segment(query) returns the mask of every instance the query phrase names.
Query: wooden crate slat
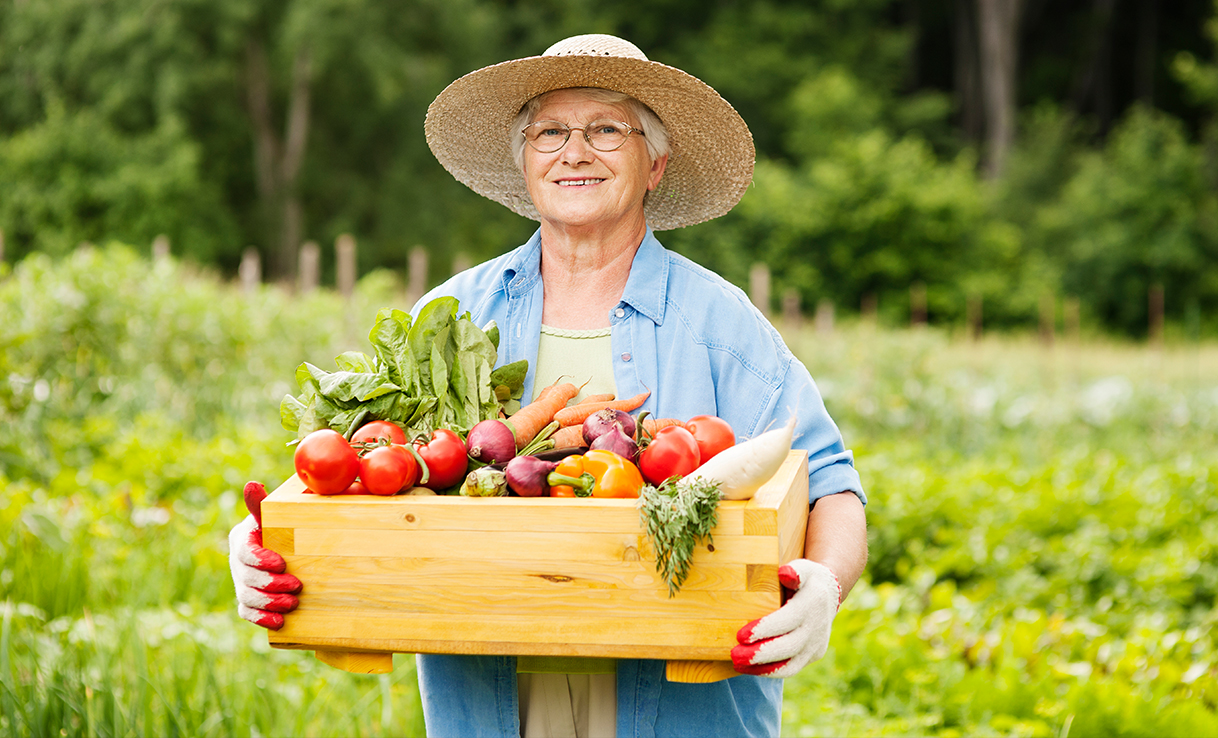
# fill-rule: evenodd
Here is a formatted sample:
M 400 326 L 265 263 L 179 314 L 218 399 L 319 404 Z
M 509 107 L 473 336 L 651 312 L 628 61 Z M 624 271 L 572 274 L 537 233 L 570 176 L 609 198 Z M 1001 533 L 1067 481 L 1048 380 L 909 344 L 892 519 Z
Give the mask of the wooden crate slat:
M 358 557 L 383 556 L 429 558 L 456 558 L 475 566 L 478 561 L 508 558 L 539 561 L 567 560 L 612 562 L 655 559 L 649 541 L 641 531 L 631 533 L 553 532 L 544 535 L 510 530 L 469 532 L 445 531 L 401 531 L 344 529 L 297 529 L 294 534 L 294 550 L 297 555 L 349 556 Z M 779 553 L 774 537 L 756 536 L 716 536 L 714 540 L 714 553 L 699 545 L 691 557 L 691 562 L 746 563 L 778 563 Z
M 288 566 L 292 573 L 310 584 L 328 579 L 362 582 L 378 586 L 400 586 L 414 584 L 436 586 L 486 586 L 487 582 L 494 582 L 496 587 L 524 592 L 603 588 L 636 589 L 663 586 L 653 561 L 607 562 L 487 560 L 472 568 L 468 562 L 450 559 L 370 557 L 288 556 Z M 707 563 L 692 568 L 681 591 L 713 590 L 740 591 L 777 591 L 777 565 Z
M 711 611 L 719 618 L 736 620 L 740 625 L 777 609 L 780 604 L 777 592 L 683 590 L 670 599 L 666 590 L 584 589 L 576 593 L 560 588 L 523 592 L 510 589 L 479 586 L 410 586 L 369 588 L 366 584 L 331 580 L 310 583 L 308 597 L 297 612 L 343 612 L 358 610 L 384 613 L 409 612 L 439 616 L 447 614 L 492 617 L 535 617 L 537 627 L 547 627 L 549 623 L 568 619 L 577 621 L 585 617 L 624 615 L 630 618 L 697 618 Z
M 629 628 L 625 628 L 626 617 L 586 617 L 546 623 L 542 628 L 537 619 L 528 616 L 488 618 L 469 615 L 456 615 L 442 618 L 411 613 L 389 614 L 379 611 L 352 610 L 343 613 L 299 612 L 286 619 L 283 629 L 271 633 L 271 642 L 319 646 L 330 643 L 332 639 L 346 639 L 344 647 L 350 650 L 386 650 L 378 645 L 385 641 L 404 638 L 425 642 L 460 642 L 466 644 L 528 643 L 565 644 L 653 648 L 691 646 L 718 649 L 718 658 L 724 658 L 736 642 L 735 633 L 745 624 L 737 620 L 646 618 L 631 619 Z M 492 650 L 459 650 L 469 647 L 457 645 L 455 650 L 438 650 L 437 653 L 497 653 Z
M 635 500 L 617 499 L 524 498 L 510 497 L 477 499 L 454 496 L 322 496 L 304 492 L 303 485 L 294 474 L 265 501 L 278 528 L 344 527 L 346 523 L 362 529 L 475 531 L 512 530 L 534 532 L 638 532 L 640 517 Z M 749 510 L 748 501 L 726 501 L 721 505 L 719 523 L 713 531 L 715 535 L 745 535 L 745 515 Z

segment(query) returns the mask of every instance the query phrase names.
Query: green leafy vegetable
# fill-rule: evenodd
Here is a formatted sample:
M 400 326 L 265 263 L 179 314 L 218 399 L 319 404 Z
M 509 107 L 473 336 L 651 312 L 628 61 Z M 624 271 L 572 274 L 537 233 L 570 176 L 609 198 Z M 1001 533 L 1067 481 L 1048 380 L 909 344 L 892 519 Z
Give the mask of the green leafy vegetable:
M 721 496 L 719 483 L 696 479 L 675 481 L 670 480 L 658 487 L 646 486 L 641 489 L 638 505 L 641 512 L 642 523 L 656 552 L 656 568 L 667 584 L 670 598 L 675 595 L 688 576 L 691 558 L 697 545 L 703 541 L 713 550 L 712 530 L 718 523 L 718 506 Z
M 444 296 L 426 304 L 415 321 L 404 311 L 385 307 L 378 312 L 369 336 L 373 355 L 350 351 L 335 357 L 337 371 L 329 372 L 305 362 L 295 372 L 301 394 L 284 396 L 280 408 L 281 424 L 301 438 L 320 428 L 330 428 L 349 437 L 360 425 L 375 418 L 400 423 L 409 433 L 429 434 L 439 427 L 465 432 L 481 420 L 497 417 L 503 405 L 520 399 L 528 364 L 523 360 L 496 369 L 498 329 L 491 322 L 485 331 L 474 325 L 468 312 L 458 315 L 458 301 Z

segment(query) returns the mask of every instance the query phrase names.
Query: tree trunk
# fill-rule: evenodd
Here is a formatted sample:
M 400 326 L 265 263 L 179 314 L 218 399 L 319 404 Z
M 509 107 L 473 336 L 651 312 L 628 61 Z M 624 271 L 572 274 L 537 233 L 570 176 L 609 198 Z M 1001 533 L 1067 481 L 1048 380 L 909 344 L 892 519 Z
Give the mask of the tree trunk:
M 984 168 L 988 177 L 997 178 L 1004 172 L 1007 156 L 1014 141 L 1016 105 L 1016 80 L 1019 24 L 1021 0 L 977 0 L 980 56 L 980 74 L 985 114 L 985 135 Z
M 298 50 L 294 62 L 285 136 L 282 140 L 277 136 L 271 97 L 271 75 L 265 48 L 259 39 L 251 39 L 247 46 L 247 103 L 254 130 L 254 164 L 264 232 L 268 245 L 267 274 L 271 279 L 280 280 L 290 279 L 295 275 L 297 255 L 303 236 L 303 210 L 299 199 L 298 182 L 306 148 L 310 117 L 311 67 L 310 55 L 306 47 Z
M 960 125 L 967 139 L 976 143 L 982 142 L 984 133 L 984 108 L 982 104 L 979 80 L 978 35 L 973 0 L 955 0 L 954 34 L 955 38 L 954 80 L 960 113 Z
M 1136 49 L 1135 92 L 1136 98 L 1153 107 L 1155 92 L 1155 80 L 1157 69 L 1158 0 L 1141 0 L 1139 8 L 1138 34 Z

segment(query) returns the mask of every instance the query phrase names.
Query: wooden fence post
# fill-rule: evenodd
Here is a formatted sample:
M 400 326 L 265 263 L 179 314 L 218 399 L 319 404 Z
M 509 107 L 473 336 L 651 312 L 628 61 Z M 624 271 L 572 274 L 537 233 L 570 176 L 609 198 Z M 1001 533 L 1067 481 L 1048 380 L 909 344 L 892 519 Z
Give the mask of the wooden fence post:
M 797 331 L 801 328 L 802 320 L 801 299 L 798 289 L 794 288 L 788 288 L 783 294 L 781 303 L 782 305 L 782 320 L 785 328 L 789 331 Z
M 1072 297 L 1064 299 L 1063 310 L 1063 315 L 1064 331 L 1066 340 L 1073 344 L 1079 344 L 1081 337 L 1080 300 L 1076 297 Z
M 0 262 L 3 262 L 4 258 L 4 236 L 3 229 L 0 229 Z
M 827 298 L 821 298 L 818 302 L 815 317 L 815 323 L 817 332 L 822 335 L 831 335 L 834 329 L 835 309 L 833 302 Z
M 307 294 L 313 291 L 318 287 L 320 280 L 320 263 L 321 257 L 319 244 L 315 241 L 307 241 L 301 245 L 298 260 L 298 289 L 303 294 Z
M 968 296 L 966 306 L 966 315 L 967 331 L 971 340 L 978 341 L 982 338 L 983 326 L 983 300 L 981 295 L 973 294 Z
M 917 327 L 924 326 L 927 321 L 927 292 L 925 282 L 918 281 L 910 285 L 910 316 L 911 326 Z
M 466 253 L 462 251 L 458 251 L 453 258 L 452 271 L 454 275 L 462 272 L 468 269 L 472 266 L 472 261 Z
M 1157 348 L 1162 346 L 1163 338 L 1165 298 L 1164 293 L 1164 286 L 1160 283 L 1156 283 L 1150 286 L 1148 297 L 1148 334 L 1150 343 Z
M 427 291 L 429 259 L 427 250 L 421 246 L 415 246 L 410 252 L 408 258 L 408 271 L 407 308 L 412 307 Z
M 754 305 L 769 319 L 770 313 L 770 269 L 766 264 L 759 262 L 751 266 L 749 278 L 749 296 Z
M 350 300 L 353 295 L 356 279 L 356 263 L 357 265 L 356 242 L 352 234 L 341 234 L 336 240 L 337 278 L 337 286 L 340 293 L 345 299 Z
M 878 299 L 875 293 L 865 293 L 862 298 L 860 311 L 863 321 L 875 325 L 878 321 Z
M 257 249 L 251 246 L 246 248 L 243 253 L 239 269 L 239 276 L 242 286 L 243 293 L 248 296 L 255 293 L 261 281 L 261 264 L 260 255 Z
M 152 246 L 152 255 L 154 262 L 162 261 L 170 255 L 170 240 L 166 234 L 159 234 L 154 239 Z
M 1041 341 L 1047 346 L 1053 345 L 1056 329 L 1056 300 L 1054 295 L 1050 292 L 1044 292 L 1041 297 L 1039 310 L 1040 316 L 1040 327 L 1039 331 Z

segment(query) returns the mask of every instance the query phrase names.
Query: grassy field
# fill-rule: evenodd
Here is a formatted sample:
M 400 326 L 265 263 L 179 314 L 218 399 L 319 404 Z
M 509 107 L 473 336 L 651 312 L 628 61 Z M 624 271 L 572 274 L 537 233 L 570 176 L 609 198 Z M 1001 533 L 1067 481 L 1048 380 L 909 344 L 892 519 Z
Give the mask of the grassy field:
M 936 329 L 892 330 L 848 322 L 829 335 L 790 329 L 787 340 L 809 366 L 854 453 L 869 495 L 871 565 L 837 618 L 829 656 L 787 683 L 783 735 L 896 735 L 1141 736 L 1218 734 L 1218 705 L 1215 597 L 1218 583 L 1218 345 L 1167 345 L 1161 349 L 1096 339 L 1046 346 L 1030 336 L 992 336 L 975 343 Z M 238 491 L 246 479 L 279 480 L 291 471 L 276 408 L 302 359 L 329 367 L 336 352 L 356 347 L 377 306 L 400 302 L 400 288 L 383 273 L 364 279 L 351 306 L 329 293 L 293 297 L 271 288 L 249 297 L 205 274 L 170 263 L 150 265 L 124 249 L 99 249 L 58 264 L 30 259 L 0 281 L 0 331 L 0 480 L 7 496 L 0 518 L 0 736 L 422 735 L 412 657 L 399 655 L 393 675 L 363 678 L 330 669 L 306 653 L 271 651 L 261 630 L 236 618 L 226 558 L 226 532 L 244 514 Z

